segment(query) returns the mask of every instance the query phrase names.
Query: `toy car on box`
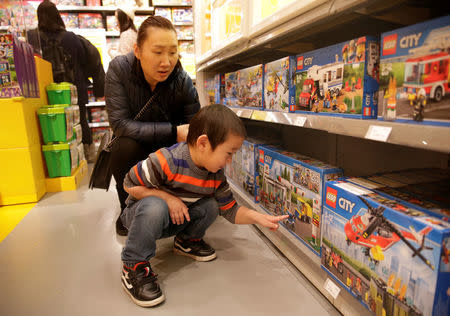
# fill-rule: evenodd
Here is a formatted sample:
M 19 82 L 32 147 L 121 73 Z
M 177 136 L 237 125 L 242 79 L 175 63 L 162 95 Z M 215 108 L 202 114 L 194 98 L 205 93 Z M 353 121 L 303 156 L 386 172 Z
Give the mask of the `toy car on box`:
M 424 121 L 436 124 L 450 124 L 450 99 L 448 95 L 450 91 L 449 81 L 450 75 L 450 15 L 381 34 L 379 113 L 386 120 L 394 120 L 399 119 L 409 121 Z
M 342 43 L 290 57 L 290 112 L 305 111 L 312 111 L 318 113 L 336 114 L 366 119 L 377 118 L 378 69 L 379 65 L 379 43 L 376 38 L 365 36 Z
M 399 202 L 382 197 L 372 191 L 344 181 L 331 181 L 326 184 L 326 195 L 322 218 L 322 246 L 321 263 L 323 268 L 346 289 L 360 300 L 362 304 L 378 316 L 409 315 L 448 315 L 450 299 L 448 294 L 450 281 L 450 266 L 448 254 L 448 248 L 450 244 L 450 224 L 411 208 Z
M 264 108 L 267 110 L 271 110 L 287 112 L 289 111 L 289 56 L 266 64 L 264 64 Z
M 320 250 L 320 228 L 324 185 L 326 181 L 335 179 L 342 176 L 342 170 L 306 156 L 265 146 L 259 146 L 258 166 L 259 170 L 259 202 L 266 211 L 274 215 L 289 215 L 288 219 L 283 223 L 287 229 L 303 242 L 319 256 Z
M 225 74 L 225 100 L 224 98 L 225 105 L 243 107 L 249 107 L 255 109 L 262 109 L 263 103 L 262 97 L 263 95 L 263 87 L 262 64 L 239 70 L 235 72 Z

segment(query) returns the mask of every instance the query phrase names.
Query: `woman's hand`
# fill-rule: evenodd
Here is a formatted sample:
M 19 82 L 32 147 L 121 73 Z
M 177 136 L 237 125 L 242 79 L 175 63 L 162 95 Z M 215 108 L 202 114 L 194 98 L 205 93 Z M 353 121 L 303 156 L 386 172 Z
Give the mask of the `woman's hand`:
M 189 124 L 183 124 L 185 125 L 181 125 L 177 126 L 177 142 L 184 142 L 186 141 L 189 128 Z
M 184 223 L 184 219 L 185 217 L 187 221 L 190 221 L 190 218 L 187 206 L 185 204 L 182 200 L 175 196 L 168 194 L 165 198 L 165 200 L 168 206 L 169 210 L 169 214 L 173 224 L 175 224 L 180 225 Z

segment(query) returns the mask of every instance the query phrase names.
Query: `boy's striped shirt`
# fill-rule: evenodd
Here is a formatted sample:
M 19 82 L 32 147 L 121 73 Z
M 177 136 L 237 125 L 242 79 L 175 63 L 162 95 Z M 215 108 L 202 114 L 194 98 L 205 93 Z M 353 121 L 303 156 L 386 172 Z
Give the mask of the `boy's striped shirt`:
M 124 183 L 125 187 L 142 186 L 161 190 L 178 197 L 189 207 L 189 205 L 204 197 L 214 197 L 218 203 L 220 214 L 233 224 L 238 207 L 227 182 L 222 169 L 216 173 L 212 173 L 195 165 L 191 158 L 187 143 L 178 143 L 169 148 L 162 148 L 155 152 L 150 154 L 148 158 L 135 165 L 128 173 L 125 178 Z M 127 205 L 130 205 L 138 200 L 130 195 L 127 200 Z

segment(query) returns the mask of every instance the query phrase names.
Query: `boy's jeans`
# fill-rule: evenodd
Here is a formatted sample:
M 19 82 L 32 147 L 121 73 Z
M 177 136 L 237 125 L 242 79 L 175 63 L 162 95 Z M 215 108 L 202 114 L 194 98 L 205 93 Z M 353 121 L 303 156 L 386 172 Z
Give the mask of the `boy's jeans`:
M 165 201 L 157 197 L 147 197 L 138 201 L 125 209 L 121 217 L 124 226 L 128 228 L 128 237 L 125 246 L 122 251 L 122 260 L 126 266 L 132 266 L 136 263 L 146 261 L 155 256 L 156 246 L 156 240 L 176 235 L 183 239 L 200 238 L 204 236 L 207 229 L 215 220 L 219 211 L 218 204 L 214 198 L 204 198 L 194 203 L 188 207 L 190 218 L 189 222 L 185 219 L 182 225 L 173 224 L 169 215 L 168 207 Z

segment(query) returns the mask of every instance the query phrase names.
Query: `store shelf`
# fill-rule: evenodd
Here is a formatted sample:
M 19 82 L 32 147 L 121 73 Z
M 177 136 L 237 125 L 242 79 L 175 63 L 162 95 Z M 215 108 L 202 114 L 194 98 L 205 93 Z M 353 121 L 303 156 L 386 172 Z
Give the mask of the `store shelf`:
M 427 2 L 419 3 L 409 0 L 394 0 L 390 1 L 376 0 L 337 0 L 328 1 L 300 14 L 281 24 L 275 23 L 271 26 L 266 27 L 264 32 L 245 41 L 217 50 L 212 50 L 196 59 L 197 71 L 220 72 L 228 72 L 260 63 L 266 63 L 287 56 L 317 49 L 364 35 L 376 34 L 429 19 L 446 13 L 437 9 L 438 3 Z
M 7 31 L 10 27 L 11 26 L 0 26 L 0 31 Z
M 446 126 L 440 126 L 426 125 L 422 123 L 403 123 L 378 120 L 365 120 L 326 115 L 320 115 L 313 113 L 307 113 L 303 114 L 268 111 L 263 111 L 239 108 L 231 108 L 236 114 L 242 118 L 281 124 L 326 131 L 330 133 L 374 140 L 372 135 L 368 133 L 370 128 L 386 127 L 391 129 L 387 139 L 385 142 L 394 144 L 446 153 L 450 153 L 450 127 Z
M 120 36 L 120 32 L 118 31 L 106 31 L 105 34 L 107 37 L 118 37 Z
M 327 273 L 321 267 L 320 258 L 316 255 L 295 237 L 282 225 L 275 233 L 264 227 L 255 225 L 280 251 L 312 284 L 316 288 L 344 315 L 357 315 L 359 316 L 372 315 L 368 310 L 364 308 L 362 304 L 358 303 L 352 295 L 340 287 L 336 282 L 331 280 Z M 268 214 L 259 205 L 254 203 L 253 198 L 233 183 L 229 182 L 231 188 L 236 199 L 240 205 L 244 205 L 261 213 Z M 330 282 L 340 289 L 339 294 L 334 299 L 325 285 L 327 281 Z
M 115 10 L 119 7 L 115 6 L 83 6 L 63 5 L 57 5 L 58 10 L 62 12 L 115 12 Z M 137 8 L 135 12 L 136 13 L 150 13 L 154 12 L 154 7 L 143 7 L 141 8 Z
M 175 26 L 193 26 L 193 22 L 173 22 L 171 23 Z
M 109 127 L 109 123 L 107 122 L 96 122 L 92 123 L 89 123 L 89 127 L 91 128 L 102 127 Z
M 85 105 L 88 107 L 94 107 L 105 106 L 105 101 L 99 101 L 95 102 L 90 102 L 87 104 Z
M 156 8 L 160 7 L 165 8 L 173 8 L 171 7 L 180 8 L 189 8 L 193 6 L 190 4 L 154 4 L 153 6 Z

